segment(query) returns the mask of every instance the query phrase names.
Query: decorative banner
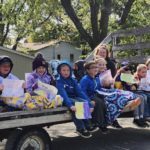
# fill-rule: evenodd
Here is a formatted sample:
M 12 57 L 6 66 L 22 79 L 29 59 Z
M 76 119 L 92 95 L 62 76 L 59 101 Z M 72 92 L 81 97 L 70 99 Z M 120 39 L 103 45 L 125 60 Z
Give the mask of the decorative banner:
M 88 102 L 75 102 L 75 106 L 77 110 L 75 114 L 76 114 L 76 118 L 79 119 L 87 119 L 92 118 L 91 115 L 89 106 Z
M 106 80 L 104 81 L 106 81 L 110 84 L 111 83 L 113 83 L 113 79 L 111 73 L 111 72 L 112 71 L 108 70 L 104 72 L 99 75 L 99 77 L 100 81 Z
M 45 91 L 49 91 L 56 95 L 58 91 L 57 88 L 51 85 L 47 84 L 44 83 L 39 80 L 38 81 L 38 87 L 43 89 Z
M 121 81 L 122 81 L 134 84 L 134 83 L 138 83 L 134 80 L 134 78 L 132 74 L 127 74 L 121 73 Z
M 8 79 L 4 79 L 2 84 L 4 85 L 4 90 L 2 91 L 2 95 L 0 96 L 5 97 L 18 97 L 24 95 L 24 88 L 23 90 L 22 86 L 25 81 L 23 80 L 18 80 Z
M 150 78 L 142 78 L 141 80 L 141 84 L 138 89 L 139 90 L 146 91 L 150 91 Z

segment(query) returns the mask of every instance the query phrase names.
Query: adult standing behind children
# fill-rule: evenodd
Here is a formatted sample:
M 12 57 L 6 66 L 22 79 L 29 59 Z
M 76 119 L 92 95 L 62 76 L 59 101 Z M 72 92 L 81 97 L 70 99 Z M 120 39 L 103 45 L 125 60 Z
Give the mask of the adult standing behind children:
M 62 96 L 64 99 L 64 105 L 65 105 L 72 110 L 72 115 L 74 123 L 77 129 L 76 133 L 77 132 L 80 135 L 85 138 L 88 138 L 92 136 L 90 132 L 93 132 L 97 130 L 97 128 L 96 127 L 92 127 L 87 119 L 81 120 L 82 119 L 77 119 L 75 115 L 76 110 L 75 103 L 76 102 L 87 102 L 88 99 L 81 89 L 77 82 L 72 76 L 72 68 L 70 63 L 66 60 L 64 60 L 58 65 L 57 70 L 57 71 L 60 75 L 60 76 L 57 80 L 57 84 L 56 86 L 58 90 L 58 94 Z M 92 113 L 94 109 L 92 104 L 89 101 L 90 112 Z
M 107 69 L 109 70 L 110 68 L 111 72 L 113 78 L 115 75 L 115 73 L 116 69 L 114 64 L 110 59 L 110 52 L 106 44 L 100 44 L 100 45 L 96 47 L 94 55 L 96 58 L 97 55 L 104 58 L 106 60 L 107 64 Z

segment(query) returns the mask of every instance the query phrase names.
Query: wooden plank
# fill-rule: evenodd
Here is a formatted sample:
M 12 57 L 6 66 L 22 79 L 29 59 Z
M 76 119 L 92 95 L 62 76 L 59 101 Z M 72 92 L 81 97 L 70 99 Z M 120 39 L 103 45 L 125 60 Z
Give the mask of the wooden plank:
M 49 123 L 53 123 L 61 121 L 68 121 L 72 120 L 72 115 L 69 111 L 69 113 L 60 114 L 56 115 L 46 116 L 39 117 L 29 118 L 22 119 L 3 121 L 0 122 L 0 129 L 7 129 L 11 128 L 22 127 L 26 126 L 35 125 Z
M 150 42 L 139 42 L 141 43 L 136 43 L 124 44 L 120 44 L 112 47 L 113 52 L 115 50 L 123 50 L 136 49 L 141 49 L 150 48 Z
M 117 31 L 112 32 L 112 38 L 115 37 L 131 36 L 136 35 L 140 35 L 150 33 L 150 27 L 145 27 L 143 28 L 138 28 L 129 30 L 125 30 Z
M 141 43 L 142 41 L 142 36 L 140 35 L 136 38 L 138 38 L 138 43 Z M 138 56 L 142 56 L 142 50 L 140 49 L 138 49 Z
M 0 113 L 0 118 L 2 118 L 14 116 L 29 115 L 33 114 L 37 114 L 50 112 L 54 113 L 53 112 L 65 111 L 70 110 L 66 107 L 56 107 L 58 108 L 53 108 L 41 110 L 36 110 L 24 111 L 20 111 L 10 112 Z
M 107 45 L 112 39 L 112 34 L 110 33 L 98 46 L 101 44 L 106 44 Z M 85 60 L 86 62 L 89 61 L 93 60 L 94 56 L 95 48 L 87 57 Z
M 138 64 L 142 63 L 145 64 L 145 63 L 149 58 L 150 60 L 150 55 L 146 56 L 139 56 L 141 57 L 137 56 L 127 57 L 116 58 L 115 60 L 119 63 L 125 62 L 134 63 L 140 63 Z

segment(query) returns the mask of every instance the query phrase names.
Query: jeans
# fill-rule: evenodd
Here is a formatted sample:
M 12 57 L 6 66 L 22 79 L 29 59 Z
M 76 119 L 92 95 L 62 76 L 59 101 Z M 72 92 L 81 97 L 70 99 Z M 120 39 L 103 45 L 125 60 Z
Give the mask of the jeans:
M 87 119 L 82 119 L 84 120 L 80 119 L 77 119 L 75 115 L 75 113 L 76 112 L 72 111 L 72 115 L 74 123 L 78 131 L 79 130 L 83 128 L 87 128 L 86 127 L 90 126 L 89 120 Z M 73 103 L 71 104 L 75 105 L 75 102 L 86 102 L 88 101 L 84 99 L 79 97 L 75 97 L 71 98 L 69 96 L 69 100 Z
M 138 93 L 146 95 L 147 99 L 144 104 L 144 116 L 148 117 L 149 115 L 150 117 L 150 93 L 149 93 L 145 91 L 139 91 Z
M 4 107 L 8 110 L 6 111 L 19 111 L 20 109 L 10 106 L 6 105 L 3 101 L 0 100 L 0 106 Z
M 136 92 L 135 94 L 137 98 L 138 96 L 141 100 L 141 104 L 134 110 L 134 117 L 139 116 L 143 116 L 144 114 L 144 103 L 146 96 L 144 94 Z

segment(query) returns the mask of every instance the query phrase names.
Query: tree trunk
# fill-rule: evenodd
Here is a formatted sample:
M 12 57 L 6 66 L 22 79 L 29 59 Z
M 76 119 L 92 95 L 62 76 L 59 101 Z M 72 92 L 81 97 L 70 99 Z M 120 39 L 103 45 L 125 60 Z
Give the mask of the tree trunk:
M 1 46 L 2 42 L 4 31 L 4 24 L 2 23 L 0 23 L 0 44 Z M 2 13 L 1 11 L 0 14 L 0 22 L 2 22 L 2 17 L 3 19 Z M 0 2 L 1 6 L 3 4 L 3 0 L 1 0 Z M 0 6 L 0 8 L 1 8 L 1 7 Z
M 92 49 L 94 49 L 93 40 L 92 38 L 86 31 L 83 27 L 76 14 L 71 4 L 71 0 L 61 0 L 61 3 L 65 10 L 68 15 L 75 25 L 82 37 L 89 45 Z
M 103 1 L 103 5 L 104 9 L 101 10 L 101 14 L 100 25 L 100 43 L 104 38 L 105 40 L 105 38 L 107 35 L 108 24 L 109 20 L 109 16 L 111 13 L 112 0 L 105 0 Z
M 99 5 L 95 0 L 91 0 L 90 2 L 91 16 L 91 22 L 93 34 L 93 43 L 94 49 L 100 42 L 100 36 L 98 26 L 98 17 L 99 9 Z
M 14 44 L 12 50 L 16 50 L 17 48 L 18 42 L 22 39 L 19 37 L 17 37 L 15 45 Z

